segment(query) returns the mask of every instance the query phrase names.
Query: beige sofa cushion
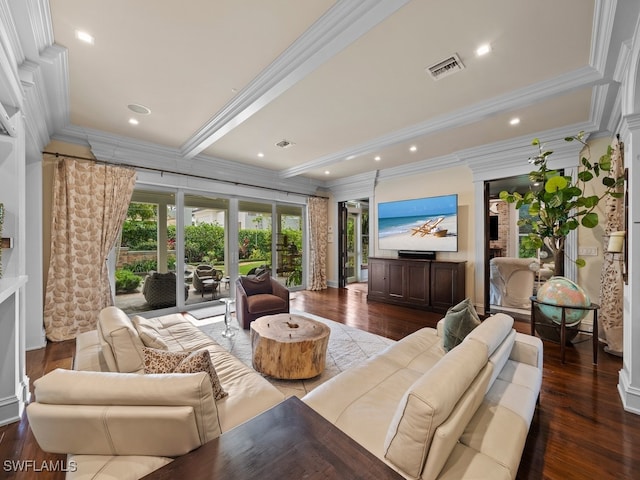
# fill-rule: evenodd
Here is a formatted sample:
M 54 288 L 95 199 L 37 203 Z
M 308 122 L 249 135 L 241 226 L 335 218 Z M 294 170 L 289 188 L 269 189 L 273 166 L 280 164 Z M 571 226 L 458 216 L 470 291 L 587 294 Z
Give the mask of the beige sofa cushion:
M 206 373 L 155 375 L 126 374 L 110 372 L 85 372 L 57 369 L 34 382 L 36 402 L 32 402 L 27 408 L 30 426 L 41 448 L 47 452 L 107 455 L 147 455 L 174 456 L 183 454 L 219 436 L 221 432 L 211 383 Z
M 430 370 L 423 375 L 407 390 L 397 408 L 393 419 L 390 424 L 384 444 L 384 457 L 411 478 L 418 478 L 421 473 L 436 430 L 448 417 L 458 402 L 487 362 L 486 346 L 478 342 L 464 342 L 449 352 Z
M 170 351 L 194 351 L 208 349 L 213 364 L 221 385 L 228 395 L 216 402 L 220 426 L 223 432 L 227 431 L 272 407 L 284 399 L 284 395 L 268 381 L 196 327 L 181 314 L 177 313 L 146 319 L 145 323 L 151 326 L 158 331 L 167 345 Z
M 110 370 L 123 373 L 141 373 L 143 370 L 143 360 L 142 349 L 144 345 L 140 339 L 137 332 L 128 316 L 121 310 L 116 307 L 107 307 L 100 311 L 98 322 L 98 329 L 104 357 Z
M 132 323 L 137 331 L 141 341 L 147 347 L 162 350 L 168 350 L 168 345 L 163 339 L 159 331 L 145 318 L 137 315 L 130 318 Z
M 493 364 L 487 363 L 464 394 L 448 418 L 437 428 L 429 450 L 421 478 L 430 480 L 437 478 L 470 420 L 482 402 L 493 372 Z
M 468 334 L 467 339 L 474 339 L 484 344 L 487 349 L 487 356 L 491 356 L 504 340 L 512 331 L 514 319 L 506 314 L 498 313 L 487 318 L 476 328 Z
M 404 394 L 411 385 L 442 358 L 444 351 L 434 328 L 424 328 L 385 348 L 383 353 L 345 370 L 305 395 L 303 401 L 373 454 L 382 459 L 384 455 L 383 447 L 390 423 L 398 405 Z
M 109 368 L 104 358 L 97 330 L 80 333 L 76 338 L 76 348 L 75 355 L 73 359 L 73 367 L 75 370 L 88 371 L 109 371 Z

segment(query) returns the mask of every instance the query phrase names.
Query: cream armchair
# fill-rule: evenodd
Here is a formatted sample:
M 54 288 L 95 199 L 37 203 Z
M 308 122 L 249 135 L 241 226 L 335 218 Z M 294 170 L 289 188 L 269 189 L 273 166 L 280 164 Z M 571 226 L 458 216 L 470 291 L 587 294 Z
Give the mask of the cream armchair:
M 538 265 L 536 259 L 532 258 L 496 257 L 490 260 L 490 304 L 505 307 L 524 309 L 529 309 L 531 305 L 530 298 L 534 293 L 535 271 Z

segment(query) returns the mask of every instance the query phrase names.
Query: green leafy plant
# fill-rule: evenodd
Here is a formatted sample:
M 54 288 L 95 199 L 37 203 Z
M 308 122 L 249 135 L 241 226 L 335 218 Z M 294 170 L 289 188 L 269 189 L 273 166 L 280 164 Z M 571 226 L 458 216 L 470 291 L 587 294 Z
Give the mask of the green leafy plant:
M 575 183 L 571 176 L 560 175 L 558 171 L 548 167 L 548 159 L 553 152 L 545 149 L 543 144 L 536 137 L 531 144 L 537 146 L 539 153 L 528 161 L 538 168 L 529 173 L 530 182 L 540 184 L 537 190 L 532 189 L 524 194 L 504 191 L 500 192 L 500 198 L 508 203 L 515 203 L 516 210 L 525 205 L 529 205 L 529 215 L 519 220 L 518 226 L 530 226 L 530 233 L 521 240 L 525 249 L 536 251 L 546 245 L 552 253 L 554 258 L 556 275 L 564 275 L 565 240 L 568 234 L 579 227 L 593 228 L 598 225 L 599 220 L 596 208 L 601 200 L 609 195 L 616 198 L 623 197 L 620 188 L 624 181 L 624 176 L 614 177 L 611 168 L 611 146 L 598 162 L 591 162 L 589 145 L 584 141 L 584 132 L 580 132 L 576 135 L 564 139 L 568 142 L 577 141 L 583 145 L 584 156 L 581 157 L 579 174 Z M 585 185 L 597 178 L 600 178 L 605 191 L 600 195 L 588 195 L 585 191 Z M 580 267 L 585 265 L 584 258 L 571 259 Z
M 302 267 L 297 265 L 294 268 L 286 279 L 285 285 L 289 287 L 292 286 L 297 286 L 302 285 Z
M 123 292 L 126 293 L 130 293 L 136 291 L 139 286 L 141 282 L 141 278 L 130 270 L 122 269 L 118 269 L 115 274 L 116 284 L 116 292 L 119 293 Z
M 148 259 L 150 260 L 141 260 L 134 262 L 130 264 L 123 265 L 124 269 L 125 269 L 131 272 L 140 273 L 146 273 L 150 271 L 154 271 L 158 270 L 157 263 L 157 259 L 152 259 L 154 260 Z

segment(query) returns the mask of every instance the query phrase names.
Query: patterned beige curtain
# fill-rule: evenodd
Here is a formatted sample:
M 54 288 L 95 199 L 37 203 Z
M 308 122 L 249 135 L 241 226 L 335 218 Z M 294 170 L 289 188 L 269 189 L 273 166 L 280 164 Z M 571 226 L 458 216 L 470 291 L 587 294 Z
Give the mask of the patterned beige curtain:
M 117 240 L 120 229 L 124 221 L 135 183 L 135 171 L 128 168 L 98 164 L 64 158 L 58 163 L 54 179 L 51 256 L 45 294 L 44 321 L 47 338 L 53 341 L 60 341 L 75 338 L 78 334 L 95 328 L 98 314 L 101 309 L 112 304 L 113 300 L 106 261 L 109 252 Z
M 327 246 L 328 216 L 328 198 L 311 197 L 308 202 L 310 247 L 309 266 L 309 290 L 321 290 L 327 288 L 326 268 Z
M 605 351 L 615 355 L 622 355 L 623 347 L 623 278 L 621 254 L 606 253 L 610 232 L 624 230 L 624 204 L 622 198 L 607 197 L 605 207 L 606 226 L 603 241 L 605 248 L 604 259 L 601 273 L 600 290 L 600 308 L 598 316 L 600 341 L 606 344 Z M 624 174 L 624 145 L 616 139 L 612 145 L 612 173 L 616 178 Z M 623 187 L 619 187 L 622 193 Z

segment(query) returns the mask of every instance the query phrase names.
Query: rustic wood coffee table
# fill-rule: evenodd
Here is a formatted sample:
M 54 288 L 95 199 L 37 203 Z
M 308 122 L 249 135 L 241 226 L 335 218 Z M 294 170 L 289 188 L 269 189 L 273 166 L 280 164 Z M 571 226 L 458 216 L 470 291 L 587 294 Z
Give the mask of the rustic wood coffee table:
M 254 369 L 266 375 L 279 379 L 307 379 L 319 375 L 325 369 L 326 353 L 330 332 L 330 328 L 324 323 L 310 319 L 300 315 L 288 314 L 279 314 L 261 317 L 250 323 L 250 331 Z
M 364 479 L 368 480 L 403 479 L 399 474 L 296 397 L 291 397 L 273 408 L 232 429 L 188 454 L 178 457 L 171 463 L 144 477 L 145 480 L 194 479 L 202 480 L 211 479 L 239 480 L 290 479 L 324 480 Z

